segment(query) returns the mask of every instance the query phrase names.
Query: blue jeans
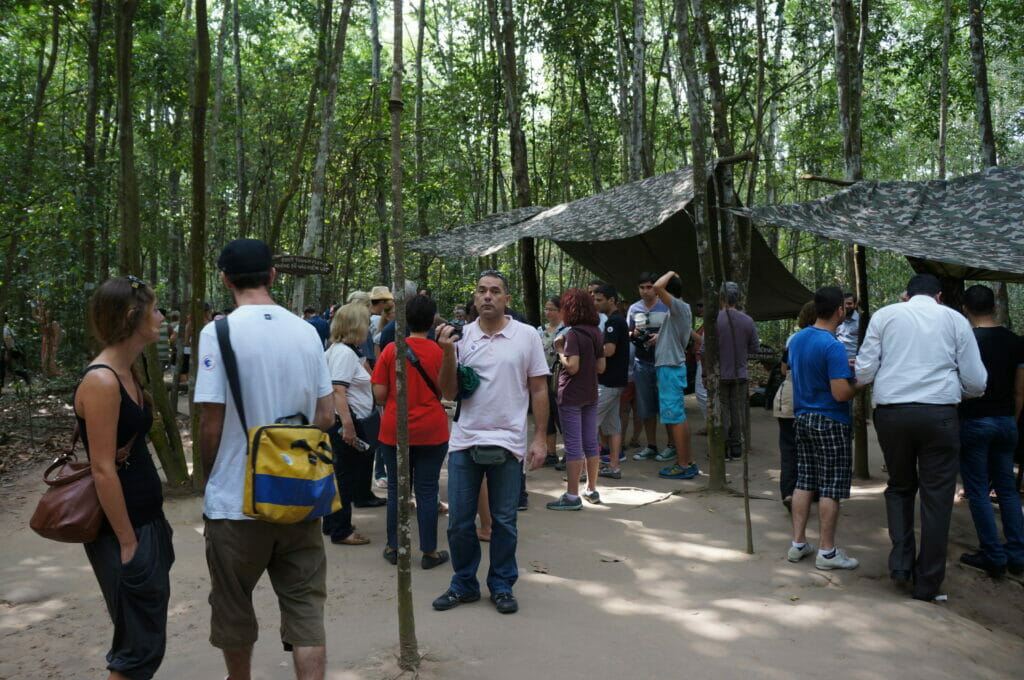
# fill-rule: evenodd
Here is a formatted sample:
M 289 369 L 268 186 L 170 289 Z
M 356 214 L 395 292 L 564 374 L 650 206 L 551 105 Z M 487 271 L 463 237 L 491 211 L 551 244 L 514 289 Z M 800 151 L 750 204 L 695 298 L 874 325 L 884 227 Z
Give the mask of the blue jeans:
M 436 445 L 413 445 L 409 447 L 410 472 L 417 505 L 416 509 L 420 550 L 425 553 L 434 552 L 437 548 L 437 533 L 439 489 L 439 476 L 447 450 L 447 442 Z M 378 450 L 382 454 L 387 476 L 387 507 L 386 519 L 388 548 L 397 549 L 397 491 L 398 475 L 396 447 L 381 443 Z
M 649 362 L 636 359 L 634 363 L 633 377 L 636 388 L 636 410 L 640 419 L 645 420 L 658 416 L 659 411 L 657 375 L 655 365 Z
M 522 464 L 509 452 L 503 464 L 487 466 L 475 463 L 468 450 L 456 450 L 449 453 L 448 475 L 449 525 L 447 535 L 454 573 L 450 588 L 462 596 L 477 594 L 481 591 L 476 573 L 482 556 L 475 522 L 481 483 L 486 475 L 492 521 L 492 535 L 490 543 L 490 564 L 487 577 L 487 585 L 492 594 L 511 592 L 518 577 L 516 558 L 517 534 L 517 504 L 521 488 Z
M 1024 517 L 1019 496 L 1016 491 L 1013 470 L 1013 461 L 1018 436 L 1016 424 L 1011 416 L 1000 417 L 966 418 L 961 423 L 961 440 L 960 469 L 965 491 L 978 536 L 982 554 L 990 561 L 999 564 L 1011 563 L 1024 564 Z M 990 484 L 997 494 L 1006 542 L 1005 546 L 1000 542 L 989 494 Z

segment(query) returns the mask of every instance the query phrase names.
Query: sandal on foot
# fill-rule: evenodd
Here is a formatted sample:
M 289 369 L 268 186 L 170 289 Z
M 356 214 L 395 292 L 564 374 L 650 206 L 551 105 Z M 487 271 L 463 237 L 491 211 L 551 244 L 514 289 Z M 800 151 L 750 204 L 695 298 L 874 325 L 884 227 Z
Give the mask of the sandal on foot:
M 338 540 L 332 539 L 332 543 L 336 545 L 364 545 L 370 543 L 370 539 L 354 532 L 343 539 Z

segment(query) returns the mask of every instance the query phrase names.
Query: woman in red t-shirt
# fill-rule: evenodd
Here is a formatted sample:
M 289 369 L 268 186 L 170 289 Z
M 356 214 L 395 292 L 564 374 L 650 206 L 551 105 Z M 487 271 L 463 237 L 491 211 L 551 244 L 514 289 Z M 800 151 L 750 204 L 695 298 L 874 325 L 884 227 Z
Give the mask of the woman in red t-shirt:
M 417 294 L 406 302 L 406 313 L 410 334 L 406 341 L 410 355 L 406 361 L 406 380 L 408 391 L 408 421 L 410 452 L 410 474 L 415 494 L 423 569 L 429 569 L 449 561 L 448 551 L 437 551 L 438 500 L 440 471 L 446 454 L 449 435 L 447 416 L 440 400 L 438 381 L 442 359 L 442 350 L 435 342 L 427 338 L 436 314 L 436 303 L 428 297 Z M 392 564 L 397 564 L 397 483 L 395 353 L 396 343 L 390 343 L 385 347 L 376 363 L 371 380 L 375 400 L 384 405 L 379 436 L 380 448 L 387 471 L 387 543 L 382 556 Z M 413 353 L 427 378 L 410 360 Z

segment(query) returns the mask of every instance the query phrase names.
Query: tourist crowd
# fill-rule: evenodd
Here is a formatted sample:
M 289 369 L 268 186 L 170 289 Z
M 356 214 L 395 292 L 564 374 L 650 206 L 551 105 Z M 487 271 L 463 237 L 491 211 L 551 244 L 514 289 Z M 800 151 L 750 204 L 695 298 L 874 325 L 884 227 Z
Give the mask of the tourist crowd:
M 567 512 L 602 503 L 599 480 L 627 477 L 627 447 L 639 448 L 632 461 L 659 461 L 659 477 L 686 480 L 699 476 L 683 397 L 693 391 L 703 412 L 707 407 L 704 327 L 693 329 L 704 305 L 684 301 L 682 279 L 674 272 L 639 274 L 637 302 L 628 305 L 616 287 L 599 280 L 545 300 L 543 325 L 534 329 L 510 308 L 511 290 L 503 273 L 486 269 L 475 278 L 472 299 L 443 319 L 428 289 L 405 290 L 407 416 L 410 469 L 423 570 L 451 562 L 451 583 L 432 605 L 441 612 L 479 599 L 482 543 L 490 550 L 485 582 L 492 604 L 502 615 L 517 612 L 517 514 L 529 507 L 526 472 L 546 466 L 564 473 L 565 491 L 545 508 Z M 240 239 L 225 246 L 218 261 L 222 283 L 234 297 L 235 308 L 219 325 L 210 318 L 200 334 L 193 399 L 200 410 L 198 438 L 206 483 L 203 511 L 212 614 L 210 642 L 222 651 L 230 679 L 248 678 L 258 625 L 251 592 L 266 571 L 280 602 L 280 642 L 293 653 L 298 678 L 323 678 L 325 661 L 326 534 L 333 545 L 356 546 L 372 542 L 352 524 L 352 507 L 387 507 L 383 560 L 398 564 L 398 425 L 395 296 L 382 284 L 322 313 L 307 307 L 301 319 L 275 303 L 269 294 L 276 275 L 269 247 L 256 239 Z M 802 311 L 781 358 L 782 383 L 772 405 L 779 424 L 781 498 L 792 515 L 791 563 L 812 555 L 817 569 L 854 569 L 859 563 L 835 541 L 841 501 L 850 498 L 853 424 L 850 403 L 870 384 L 873 418 L 889 476 L 885 499 L 892 550 L 888 559 L 893 581 L 921 600 L 940 595 L 957 473 L 961 475 L 981 548 L 959 559 L 994 576 L 1024 573 L 1024 521 L 1013 475 L 1018 420 L 1024 400 L 1024 343 L 995 320 L 992 290 L 974 285 L 964 294 L 964 314 L 943 304 L 938 279 L 924 273 L 909 280 L 905 301 L 882 308 L 861 328 L 855 298 L 834 287 L 821 287 Z M 152 678 L 163 657 L 173 548 L 155 467 L 144 443 L 153 412 L 132 367 L 145 345 L 159 341 L 165 324 L 151 287 L 132 276 L 101 285 L 90 307 L 90 323 L 104 348 L 85 372 L 74 401 L 107 522 L 98 540 L 86 548 L 114 623 L 114 640 L 107 659 L 111 677 Z M 277 422 L 294 417 L 328 432 L 341 508 L 316 519 L 280 525 L 253 519 L 243 506 L 249 434 L 244 426 Z M 754 320 L 742 310 L 741 289 L 731 282 L 723 285 L 714 322 L 718 356 L 718 387 L 727 461 L 740 459 L 749 448 L 749 359 L 761 348 Z M 808 541 L 807 526 L 814 502 L 818 507 L 818 546 Z M 438 521 L 447 513 L 447 550 L 438 545 Z M 1004 536 L 999 539 L 989 489 L 998 501 Z M 921 507 L 919 546 L 913 529 L 916 495 Z M 447 504 L 441 501 L 439 479 L 447 464 Z M 657 449 L 658 423 L 665 427 L 667 447 Z

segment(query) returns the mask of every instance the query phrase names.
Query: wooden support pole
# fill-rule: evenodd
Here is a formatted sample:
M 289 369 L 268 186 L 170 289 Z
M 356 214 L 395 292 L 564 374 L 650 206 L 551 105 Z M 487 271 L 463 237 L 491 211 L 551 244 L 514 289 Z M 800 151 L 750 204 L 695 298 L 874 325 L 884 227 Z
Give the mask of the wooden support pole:
M 867 419 L 870 402 L 868 390 L 862 390 L 856 396 L 854 402 L 854 475 L 859 479 L 870 479 L 870 473 L 868 455 L 867 428 Z M 860 311 L 858 335 L 858 349 L 863 342 L 870 317 L 869 307 L 868 286 L 866 263 L 866 250 L 865 246 L 854 244 L 853 251 L 854 277 Z

